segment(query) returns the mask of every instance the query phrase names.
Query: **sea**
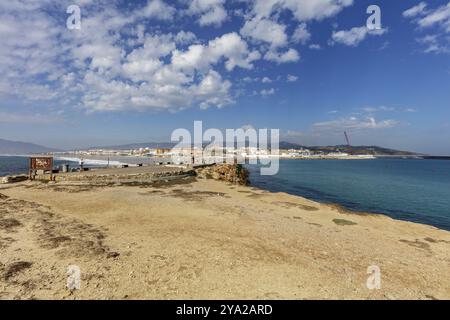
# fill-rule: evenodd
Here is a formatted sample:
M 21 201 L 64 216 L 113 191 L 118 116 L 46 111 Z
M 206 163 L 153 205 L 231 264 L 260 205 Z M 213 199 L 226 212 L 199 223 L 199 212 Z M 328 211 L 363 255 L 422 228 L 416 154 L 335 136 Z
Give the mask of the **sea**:
M 263 176 L 259 174 L 260 168 L 255 165 L 249 165 L 250 181 L 253 186 L 275 192 L 283 192 L 304 197 L 321 203 L 338 204 L 350 210 L 384 214 L 397 219 L 427 224 L 450 231 L 450 160 L 440 160 L 388 158 L 380 158 L 373 160 L 307 160 L 285 159 L 280 160 L 280 170 L 276 176 Z
M 29 158 L 24 156 L 0 156 L 0 177 L 9 175 L 22 174 L 28 174 L 29 166 Z M 60 160 L 56 159 L 54 162 L 54 166 L 57 167 L 63 164 L 69 164 L 69 166 L 74 168 L 79 167 L 79 163 L 77 159 L 68 159 Z M 104 165 L 103 162 L 88 162 L 83 166 L 88 167 L 96 167 Z
M 275 192 L 283 192 L 304 197 L 321 203 L 338 204 L 350 210 L 384 214 L 397 219 L 427 224 L 450 231 L 450 160 L 385 158 L 380 158 L 373 160 L 308 160 L 280 159 L 280 169 L 277 175 L 271 176 L 260 176 L 260 167 L 256 165 L 246 165 L 250 172 L 250 181 L 253 186 Z M 23 173 L 28 173 L 28 157 L 0 156 L 0 176 Z M 77 167 L 78 163 L 73 159 L 55 160 L 55 166 L 62 164 L 68 164 L 73 167 Z M 106 165 L 100 161 L 92 161 L 84 164 L 92 167 Z

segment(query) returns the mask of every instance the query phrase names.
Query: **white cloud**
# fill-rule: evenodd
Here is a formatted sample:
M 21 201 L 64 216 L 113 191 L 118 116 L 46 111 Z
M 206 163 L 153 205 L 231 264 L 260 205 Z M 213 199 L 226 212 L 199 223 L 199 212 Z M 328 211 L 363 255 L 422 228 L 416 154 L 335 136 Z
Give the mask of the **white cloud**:
M 311 36 L 310 32 L 308 31 L 306 23 L 303 23 L 299 24 L 293 34 L 292 38 L 294 42 L 298 43 L 305 44 L 310 40 Z
M 438 24 L 442 24 L 444 28 L 445 28 L 447 32 L 450 32 L 450 2 L 446 5 L 444 5 L 434 10 L 431 10 L 427 12 L 426 13 L 423 17 L 418 20 L 418 24 L 422 27 L 429 27 Z
M 243 125 L 241 128 L 245 131 L 255 129 L 255 128 L 254 126 L 250 124 L 245 124 L 247 125 Z
M 368 115 L 372 115 L 376 113 L 382 112 L 389 113 L 387 112 L 394 113 L 412 113 L 416 112 L 416 109 L 412 108 L 390 107 L 392 106 L 380 106 L 378 107 L 364 107 L 359 110 L 361 110 Z
M 190 44 L 196 41 L 197 39 L 196 35 L 193 33 L 189 31 L 187 32 L 183 30 L 179 32 L 178 32 L 174 39 L 177 44 L 180 44 L 185 45 Z
M 355 27 L 349 30 L 333 31 L 332 36 L 332 43 L 338 43 L 346 45 L 355 47 L 359 45 L 359 43 L 363 41 L 368 35 L 382 35 L 387 32 L 387 28 L 376 30 L 370 30 L 365 25 L 361 27 Z
M 298 76 L 292 75 L 288 74 L 290 75 L 287 75 L 287 81 L 290 82 L 296 82 L 298 80 Z
M 172 20 L 176 12 L 175 8 L 167 4 L 161 0 L 149 0 L 144 8 L 138 13 L 144 17 L 149 18 L 155 18 L 161 20 Z
M 262 77 L 264 78 L 260 81 L 263 83 L 272 83 L 272 80 L 271 79 L 267 77 Z
M 320 50 L 321 48 L 322 47 L 318 44 L 311 44 L 310 46 L 309 44 L 309 49 L 316 50 Z
M 249 69 L 253 67 L 252 62 L 260 58 L 260 53 L 249 49 L 247 43 L 236 33 L 227 33 L 202 45 L 190 31 L 181 31 L 176 34 L 160 32 L 146 26 L 145 19 L 171 20 L 176 14 L 164 1 L 148 1 L 145 6 L 124 13 L 113 5 L 85 4 L 81 30 L 71 31 L 64 28 L 46 12 L 45 1 L 26 5 L 33 13 L 25 12 L 23 2 L 12 0 L 9 6 L 0 5 L 4 10 L 0 32 L 2 43 L 0 50 L 0 68 L 4 71 L 0 80 L 0 95 L 5 96 L 14 96 L 34 101 L 45 100 L 62 106 L 66 105 L 91 111 L 151 110 L 160 109 L 176 110 L 196 106 L 203 108 L 213 106 L 221 108 L 233 102 L 232 83 L 224 78 L 215 68 L 223 62 L 229 71 L 239 68 Z
M 204 45 L 198 44 L 190 46 L 187 51 L 181 51 L 177 50 L 173 51 L 172 62 L 174 68 L 181 69 L 186 71 L 199 70 L 204 70 L 208 68 L 213 64 L 218 63 L 223 57 L 225 61 L 226 70 L 231 71 L 236 67 L 240 67 L 246 69 L 252 69 L 253 65 L 252 62 L 260 58 L 259 52 L 255 51 L 249 51 L 247 44 L 237 33 L 229 33 L 208 42 L 208 45 Z
M 241 80 L 248 83 L 261 81 L 260 80 L 260 78 L 256 77 L 257 78 L 247 77 L 249 76 L 245 77 Z
M 314 130 L 323 131 L 332 131 L 355 130 L 380 129 L 384 129 L 391 128 L 399 124 L 399 122 L 391 119 L 378 121 L 373 117 L 360 118 L 352 116 L 345 118 L 340 118 L 335 120 L 317 123 L 313 124 Z
M 450 31 L 450 2 L 447 4 L 434 9 L 427 9 L 427 5 L 423 2 L 418 5 L 411 8 L 403 12 L 403 16 L 412 20 L 412 22 L 416 23 L 420 32 L 428 32 L 428 34 L 419 37 L 415 40 L 424 47 L 424 53 L 450 53 L 450 39 L 449 35 Z M 435 29 L 431 29 L 431 27 L 436 27 Z
M 204 26 L 213 25 L 220 26 L 227 18 L 227 12 L 224 7 L 225 0 L 192 0 L 188 9 L 188 13 L 192 15 L 198 15 L 200 16 L 198 21 L 199 25 Z
M 223 81 L 219 73 L 211 70 L 202 80 L 195 90 L 196 98 L 202 101 L 200 104 L 201 108 L 205 109 L 211 106 L 216 106 L 221 108 L 233 102 L 229 95 L 229 90 L 232 84 L 228 81 Z
M 272 48 L 284 47 L 287 43 L 288 38 L 285 32 L 286 26 L 278 23 L 274 21 L 267 19 L 260 19 L 256 17 L 252 19 L 247 21 L 241 29 L 240 32 L 244 37 L 250 38 L 259 42 L 264 42 L 269 43 Z
M 395 107 L 381 106 L 377 107 L 366 107 L 362 108 L 363 111 L 368 113 L 383 112 L 396 112 L 397 110 Z
M 417 42 L 425 47 L 423 51 L 426 53 L 449 53 L 450 51 L 450 47 L 447 41 L 443 40 L 439 37 L 440 36 L 435 34 L 433 35 L 427 35 L 416 39 Z
M 324 0 L 312 1 L 274 0 L 247 2 L 248 10 L 242 10 L 241 14 L 246 21 L 241 30 L 241 35 L 236 32 L 218 33 L 215 39 L 199 38 L 189 30 L 166 31 L 162 26 L 170 24 L 169 30 L 176 30 L 176 19 L 189 16 L 203 26 L 220 25 L 228 19 L 224 0 L 205 0 L 181 1 L 185 10 L 176 11 L 171 1 L 151 0 L 134 7 L 119 8 L 116 1 L 100 0 L 79 0 L 77 4 L 82 4 L 82 26 L 80 30 L 67 30 L 55 12 L 65 12 L 65 4 L 47 0 L 11 0 L 0 2 L 0 37 L 2 41 L 0 48 L 0 68 L 2 75 L 0 82 L 0 95 L 32 101 L 44 101 L 49 105 L 92 111 L 164 110 L 177 110 L 192 107 L 223 107 L 234 102 L 235 93 L 230 79 L 237 68 L 250 70 L 261 57 L 268 61 L 279 63 L 295 62 L 301 59 L 297 50 L 288 46 L 291 42 L 286 33 L 287 27 L 280 19 L 280 12 L 292 13 L 290 20 L 295 20 L 298 27 L 293 34 L 293 40 L 300 43 L 307 42 L 309 32 L 305 23 L 310 20 L 318 20 L 335 15 L 345 7 L 351 4 L 351 0 Z M 257 93 L 264 95 L 275 94 L 274 88 Z M 267 14 L 262 14 L 265 5 L 268 9 Z
M 353 4 L 353 0 L 313 0 L 315 1 L 307 0 L 255 0 L 253 11 L 256 16 L 269 18 L 273 13 L 285 10 L 287 10 L 291 12 L 296 20 L 300 21 L 319 20 L 333 16 L 339 13 L 344 8 Z
M 298 25 L 292 36 L 292 42 L 305 44 L 310 40 L 311 36 L 307 28 L 306 22 L 312 20 L 319 20 L 336 15 L 344 8 L 353 4 L 353 0 L 317 0 L 313 1 L 307 0 L 256 0 L 250 2 L 253 6 L 249 13 L 245 16 L 246 21 L 240 32 L 245 38 L 249 38 L 258 43 L 265 43 L 269 45 L 269 49 L 265 55 L 267 60 L 274 61 L 278 63 L 299 61 L 299 53 L 294 49 L 289 49 L 286 53 L 282 54 L 278 53 L 279 49 L 287 46 L 288 42 L 288 37 L 286 33 L 286 25 L 280 21 L 280 16 L 285 12 L 290 12 L 294 20 L 301 23 Z
M 273 88 L 269 88 L 271 89 L 264 89 L 260 91 L 260 94 L 263 96 L 269 96 L 275 94 L 275 89 Z
M 427 6 L 428 5 L 424 2 L 422 2 L 415 6 L 414 6 L 403 12 L 403 16 L 408 18 L 415 17 L 424 13 Z
M 287 51 L 286 52 L 268 51 L 264 57 L 264 59 L 268 60 L 269 61 L 273 61 L 277 63 L 281 63 L 296 62 L 300 60 L 300 56 L 297 50 L 291 48 Z

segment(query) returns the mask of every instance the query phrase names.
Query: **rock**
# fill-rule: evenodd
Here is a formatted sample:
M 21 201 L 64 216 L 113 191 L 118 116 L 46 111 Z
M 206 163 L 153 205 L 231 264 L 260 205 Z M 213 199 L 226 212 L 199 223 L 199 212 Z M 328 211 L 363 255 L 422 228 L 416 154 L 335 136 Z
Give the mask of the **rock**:
M 119 256 L 121 254 L 117 252 L 110 252 L 107 254 L 107 258 L 115 258 Z
M 26 175 L 17 175 L 13 176 L 7 176 L 2 178 L 1 181 L 2 184 L 15 183 L 24 181 L 28 179 L 28 176 Z
M 202 167 L 195 169 L 198 177 L 202 178 L 206 178 L 224 181 L 236 184 L 243 185 L 249 185 L 248 175 L 248 171 L 242 165 L 238 164 L 217 164 L 214 165 Z

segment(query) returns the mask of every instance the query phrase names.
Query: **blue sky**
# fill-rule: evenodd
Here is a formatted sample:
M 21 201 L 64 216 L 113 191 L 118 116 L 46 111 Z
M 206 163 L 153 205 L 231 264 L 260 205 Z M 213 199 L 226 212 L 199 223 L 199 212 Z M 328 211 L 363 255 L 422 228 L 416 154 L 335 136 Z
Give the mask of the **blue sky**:
M 13 0 L 0 3 L 0 34 L 2 41 L 0 52 L 0 138 L 26 141 L 62 148 L 68 148 L 150 141 L 167 141 L 175 128 L 192 129 L 194 120 L 203 120 L 205 128 L 238 128 L 251 125 L 255 128 L 279 128 L 283 140 L 309 145 L 344 144 L 343 131 L 348 131 L 353 145 L 374 145 L 438 154 L 450 154 L 450 1 L 258 0 L 225 0 L 132 1 L 80 1 Z M 371 31 L 366 28 L 367 6 L 375 4 L 381 8 L 382 30 Z M 81 29 L 67 30 L 67 6 L 77 3 L 81 10 Z

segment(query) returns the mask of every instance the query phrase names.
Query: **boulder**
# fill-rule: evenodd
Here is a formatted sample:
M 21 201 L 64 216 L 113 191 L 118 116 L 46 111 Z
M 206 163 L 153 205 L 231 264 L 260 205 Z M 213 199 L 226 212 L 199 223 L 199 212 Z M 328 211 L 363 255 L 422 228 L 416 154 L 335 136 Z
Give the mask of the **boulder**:
M 200 167 L 195 169 L 198 177 L 203 178 L 207 178 L 224 181 L 236 184 L 243 185 L 249 185 L 249 175 L 248 170 L 239 164 L 216 164 L 210 166 Z
M 15 183 L 24 181 L 28 179 L 28 176 L 26 175 L 16 175 L 14 176 L 8 176 L 1 178 L 1 181 L 0 181 L 2 184 Z

